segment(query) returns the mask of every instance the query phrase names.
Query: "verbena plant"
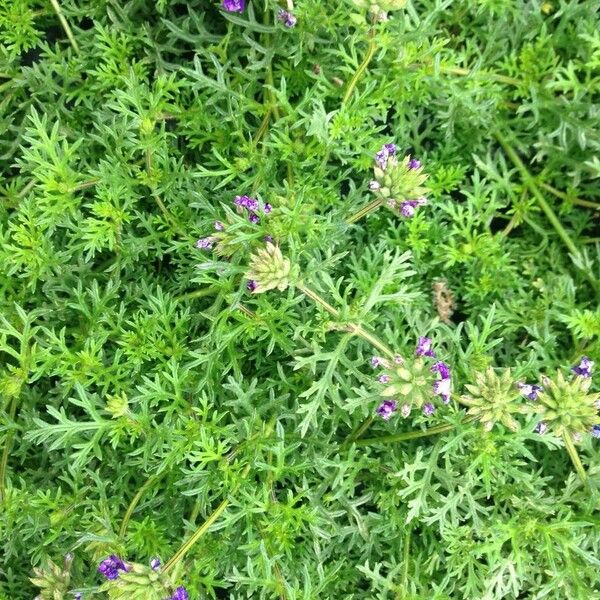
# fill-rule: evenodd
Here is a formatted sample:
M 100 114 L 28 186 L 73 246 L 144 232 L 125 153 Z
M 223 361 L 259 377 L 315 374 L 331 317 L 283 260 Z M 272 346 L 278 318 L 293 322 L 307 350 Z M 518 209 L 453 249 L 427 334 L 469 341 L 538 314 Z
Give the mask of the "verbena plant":
M 600 355 L 599 133 L 600 31 L 597 2 L 589 1 L 427 0 L 265 1 L 0 0 L 0 543 L 0 599 L 122 598 L 151 600 L 211 598 L 337 599 L 582 599 L 600 598 L 599 468 L 599 387 L 593 372 Z

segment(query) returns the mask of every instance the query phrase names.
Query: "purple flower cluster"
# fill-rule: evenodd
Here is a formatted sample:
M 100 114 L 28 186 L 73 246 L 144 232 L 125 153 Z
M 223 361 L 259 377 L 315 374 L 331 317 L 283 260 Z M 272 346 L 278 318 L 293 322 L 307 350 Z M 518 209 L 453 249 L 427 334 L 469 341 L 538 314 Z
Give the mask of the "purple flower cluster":
M 237 195 L 234 199 L 234 205 L 247 209 L 249 212 L 248 218 L 251 223 L 256 224 L 260 223 L 260 217 L 256 214 L 260 207 L 258 200 L 257 200 L 246 195 Z M 261 211 L 265 214 L 269 214 L 272 210 L 272 205 L 268 203 L 264 203 Z
M 387 168 L 388 161 L 391 157 L 395 157 L 397 150 L 396 146 L 392 143 L 388 143 L 383 145 L 381 149 L 376 153 L 375 158 L 376 164 L 383 170 Z
M 409 218 L 413 217 L 416 211 L 417 207 L 426 205 L 428 200 L 424 197 L 420 197 L 415 200 L 405 200 L 399 204 L 400 212 L 404 217 Z
M 587 357 L 588 356 L 583 356 L 581 359 L 579 364 L 573 367 L 572 367 L 571 371 L 577 375 L 583 377 L 588 378 L 592 376 L 593 369 L 594 365 L 594 361 Z
M 436 355 L 432 349 L 432 339 L 421 335 L 418 339 L 416 348 L 415 353 L 417 357 L 422 356 L 433 357 L 434 359 Z
M 412 158 L 411 158 L 408 163 L 407 167 L 411 170 L 415 170 L 421 168 L 422 164 L 418 159 Z
M 441 361 L 438 361 L 431 367 L 431 371 L 439 373 L 440 379 L 434 382 L 433 387 L 434 394 L 441 396 L 443 403 L 447 405 L 450 401 L 451 391 L 451 382 L 450 367 L 445 363 Z
M 223 0 L 222 5 L 223 9 L 229 12 L 238 12 L 240 13 L 244 11 L 245 7 L 245 0 Z
M 537 400 L 539 393 L 543 391 L 543 387 L 539 385 L 523 383 L 520 382 L 516 384 L 522 395 L 526 398 L 532 401 Z
M 384 400 L 381 405 L 377 408 L 376 413 L 382 418 L 386 421 L 390 419 L 392 415 L 396 412 L 397 408 L 397 403 L 393 400 Z
M 161 562 L 159 558 L 157 557 L 150 559 L 150 566 L 153 570 L 157 571 L 159 568 L 161 564 Z
M 247 287 L 248 291 L 253 292 L 256 290 L 257 286 L 257 282 L 254 280 L 248 280 L 246 285 L 246 289 Z
M 279 21 L 283 23 L 286 27 L 291 28 L 295 26 L 297 22 L 297 18 L 291 13 L 281 8 L 278 13 L 278 17 Z
M 189 596 L 187 591 L 185 587 L 181 586 L 179 586 L 171 597 L 170 600 L 189 600 Z
M 108 579 L 111 580 L 118 578 L 121 571 L 127 572 L 129 570 L 127 566 L 124 561 L 117 556 L 113 554 L 101 562 L 97 570 Z

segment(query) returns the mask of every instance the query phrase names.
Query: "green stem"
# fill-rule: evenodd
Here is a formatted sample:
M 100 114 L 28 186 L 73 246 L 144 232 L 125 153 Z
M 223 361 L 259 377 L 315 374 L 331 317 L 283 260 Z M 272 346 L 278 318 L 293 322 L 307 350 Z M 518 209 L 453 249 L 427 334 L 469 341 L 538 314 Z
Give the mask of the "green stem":
M 375 30 L 369 30 L 370 39 L 366 54 L 362 62 L 357 69 L 349 83 L 341 103 L 343 107 L 351 96 L 356 86 L 358 81 L 370 63 L 375 53 L 376 49 Z
M 460 424 L 450 423 L 446 423 L 428 429 L 423 431 L 413 431 L 374 438 L 360 439 L 354 442 L 357 446 L 361 446 L 382 443 L 388 443 L 404 441 L 414 439 L 436 435 L 449 431 L 455 428 Z M 462 424 L 472 421 L 473 417 L 462 420 Z
M 351 444 L 363 435 L 368 428 L 370 427 L 374 420 L 374 418 L 372 415 L 368 417 L 356 427 L 342 444 L 342 448 L 343 448 Z
M 227 508 L 230 503 L 229 498 L 224 498 L 218 506 L 188 540 L 184 542 L 181 546 L 165 565 L 161 572 L 167 573 L 174 568 L 177 563 L 185 556 L 194 545 L 210 528 L 214 524 Z M 249 462 L 243 470 L 241 474 L 240 479 L 234 487 L 230 491 L 231 494 L 235 493 L 247 476 L 253 463 Z M 275 425 L 275 417 L 266 425 L 263 436 L 269 437 L 272 433 Z M 241 444 L 243 444 L 261 436 L 261 434 L 256 434 Z
M 488 79 L 502 83 L 515 86 L 521 86 L 525 85 L 525 82 L 521 80 L 507 76 L 495 73 L 490 73 L 470 70 L 466 68 L 446 66 L 440 66 L 439 70 L 446 73 L 464 76 L 473 76 L 477 78 Z
M 563 436 L 563 440 L 572 462 L 579 476 L 584 484 L 587 482 L 587 475 L 576 448 L 569 434 L 565 433 Z
M 346 325 L 347 330 L 361 337 L 390 358 L 394 358 L 395 354 L 392 349 L 391 349 L 373 334 L 365 330 L 362 326 L 353 324 Z M 301 282 L 296 284 L 298 289 L 317 304 L 321 306 L 334 317 L 339 318 L 341 314 L 339 310 L 335 308 L 328 303 L 320 296 Z
M 572 198 L 565 193 L 558 190 L 548 184 L 544 182 L 539 182 L 539 185 L 554 195 L 563 200 L 572 204 L 578 205 L 584 207 L 590 208 L 596 210 L 600 210 L 600 204 L 578 198 Z
M 371 212 L 377 209 L 383 204 L 384 200 L 379 198 L 364 206 L 355 213 L 346 219 L 346 224 L 352 224 L 358 221 Z
M 231 501 L 225 497 L 213 512 L 199 528 L 195 532 L 179 549 L 165 565 L 165 567 L 161 571 L 166 574 L 182 559 L 197 541 L 201 538 L 223 513 Z M 243 475 L 247 474 L 249 466 L 244 471 Z
M 568 249 L 574 259 L 581 259 L 581 254 L 571 238 L 550 206 L 540 191 L 533 177 L 519 157 L 516 152 L 501 133 L 497 131 L 494 134 L 508 156 L 520 173 L 525 184 L 535 198 L 545 214 Z M 595 288 L 597 286 L 597 282 L 590 270 L 585 269 L 582 271 Z
M 125 536 L 128 524 L 133 513 L 144 493 L 157 481 L 163 476 L 164 472 L 154 475 L 148 478 L 133 498 L 127 509 L 120 528 L 119 536 L 122 540 Z
M 14 431 L 12 430 L 7 433 L 1 459 L 0 460 L 0 501 L 4 500 L 5 492 L 5 482 L 8 459 L 9 457 L 14 435 Z M 9 409 L 9 420 L 14 421 L 16 413 L 17 397 L 13 396 Z
M 79 53 L 79 48 L 68 23 L 57 0 L 50 0 L 54 10 L 55 11 L 68 38 L 76 53 Z
M 404 594 L 408 594 L 408 583 L 410 554 L 411 538 L 411 525 L 409 524 L 405 535 L 403 551 L 403 558 L 402 581 L 402 590 Z
M 178 302 L 209 296 L 215 294 L 219 292 L 219 288 L 213 286 L 208 287 L 197 290 L 192 292 L 186 293 L 176 297 L 175 300 Z

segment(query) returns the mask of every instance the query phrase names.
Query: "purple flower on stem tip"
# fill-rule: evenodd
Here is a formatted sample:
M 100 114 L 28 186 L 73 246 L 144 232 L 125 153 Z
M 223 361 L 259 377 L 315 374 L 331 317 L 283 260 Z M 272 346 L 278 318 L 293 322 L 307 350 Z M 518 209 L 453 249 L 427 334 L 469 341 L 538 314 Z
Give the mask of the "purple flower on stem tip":
M 418 159 L 412 158 L 411 158 L 408 163 L 408 169 L 414 170 L 419 168 L 423 165 L 422 164 Z
M 214 241 L 215 241 L 213 237 L 205 237 L 207 238 L 202 238 L 197 241 L 195 245 L 197 249 L 209 250 L 213 248 Z
M 273 237 L 270 235 L 266 235 L 263 237 L 263 241 L 266 243 L 273 243 Z
M 594 368 L 594 362 L 586 356 L 583 356 L 579 364 L 573 367 L 572 367 L 571 371 L 580 376 L 588 378 L 592 376 L 593 366 Z
M 217 220 L 217 221 L 214 222 L 214 229 L 217 231 L 222 231 L 224 228 L 224 226 L 222 222 Z
M 450 367 L 445 363 L 441 361 L 437 361 L 431 368 L 431 372 L 438 372 L 442 380 L 443 379 L 450 379 Z
M 171 597 L 170 600 L 189 600 L 189 596 L 187 591 L 185 587 L 181 586 L 179 586 Z
M 385 384 L 389 383 L 390 379 L 389 375 L 388 375 L 384 373 L 380 375 L 379 374 L 378 380 L 380 383 Z
M 260 222 L 260 218 L 254 213 L 250 213 L 249 217 L 248 218 L 249 221 L 254 224 L 259 224 Z
M 79 592 L 75 592 L 77 593 L 74 593 L 74 600 L 82 600 L 83 598 L 83 593 Z
M 399 355 L 395 355 L 393 360 L 395 364 L 400 365 L 401 365 L 405 362 L 404 361 L 403 357 Z
M 431 338 L 423 336 L 419 336 L 415 352 L 416 356 L 422 356 L 435 357 L 435 354 L 432 349 L 432 342 Z
M 546 423 L 542 421 L 541 421 L 535 426 L 534 431 L 534 433 L 538 433 L 538 434 L 542 435 L 546 432 L 548 428 Z
M 385 420 L 389 420 L 392 415 L 396 412 L 397 408 L 397 403 L 392 400 L 385 400 L 377 409 L 375 413 Z
M 263 208 L 263 212 L 266 214 L 270 213 L 272 210 L 272 205 L 268 203 L 265 203 Z
M 377 152 L 375 156 L 375 160 L 378 166 L 383 170 L 385 170 L 387 166 L 388 159 L 396 154 L 396 145 L 389 143 L 391 144 L 384 144 L 381 149 Z
M 380 189 L 381 188 L 381 184 L 377 181 L 375 180 L 373 180 L 369 182 L 368 186 L 370 191 L 376 191 Z
M 257 286 L 257 285 L 256 281 L 252 280 L 248 280 L 246 287 L 249 290 L 247 291 L 253 292 L 256 290 Z
M 593 426 L 590 431 L 591 436 L 595 438 L 600 438 L 600 424 L 597 424 Z
M 98 571 L 108 579 L 111 580 L 118 578 L 120 571 L 129 571 L 123 560 L 121 560 L 117 555 L 111 555 L 99 564 Z
M 411 409 L 411 405 L 407 403 L 403 403 L 400 410 L 402 417 L 406 418 L 410 415 Z
M 418 205 L 416 201 L 412 200 L 408 200 L 400 203 L 400 211 L 402 215 L 407 218 L 412 218 L 416 212 L 416 208 Z
M 223 0 L 222 5 L 223 9 L 229 12 L 243 12 L 245 8 L 245 0 Z
M 524 397 L 532 401 L 537 400 L 538 394 L 543 390 L 542 386 L 534 384 L 519 383 L 516 384 L 522 395 Z
M 160 559 L 157 557 L 150 559 L 150 566 L 152 569 L 156 571 L 160 567 L 161 563 Z
M 430 416 L 436 411 L 435 406 L 431 403 L 425 403 L 422 408 L 422 411 L 425 416 Z
M 451 388 L 451 381 L 448 377 L 447 379 L 441 379 L 434 382 L 433 387 L 433 391 L 435 395 L 440 395 L 444 404 L 448 404 L 450 402 Z
M 295 26 L 297 22 L 297 18 L 291 13 L 281 8 L 278 13 L 278 18 L 286 27 L 291 28 Z
M 250 211 L 255 211 L 259 209 L 259 204 L 257 200 L 246 195 L 238 196 L 240 195 L 234 197 L 234 204 L 238 206 L 242 206 Z
M 371 359 L 370 363 L 373 368 L 376 368 L 382 365 L 382 360 L 381 358 L 377 356 L 373 356 Z

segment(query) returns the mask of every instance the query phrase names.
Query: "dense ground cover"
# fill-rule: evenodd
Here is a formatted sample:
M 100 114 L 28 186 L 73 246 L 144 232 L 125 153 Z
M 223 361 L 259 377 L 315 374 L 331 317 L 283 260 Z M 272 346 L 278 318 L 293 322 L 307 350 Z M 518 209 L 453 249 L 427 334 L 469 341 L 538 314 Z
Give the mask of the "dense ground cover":
M 0 599 L 111 597 L 115 598 L 438 599 L 600 599 L 598 389 L 592 362 L 600 360 L 600 188 L 600 21 L 597 1 L 430 0 L 369 2 L 300 0 L 296 3 L 147 0 L 0 0 Z

